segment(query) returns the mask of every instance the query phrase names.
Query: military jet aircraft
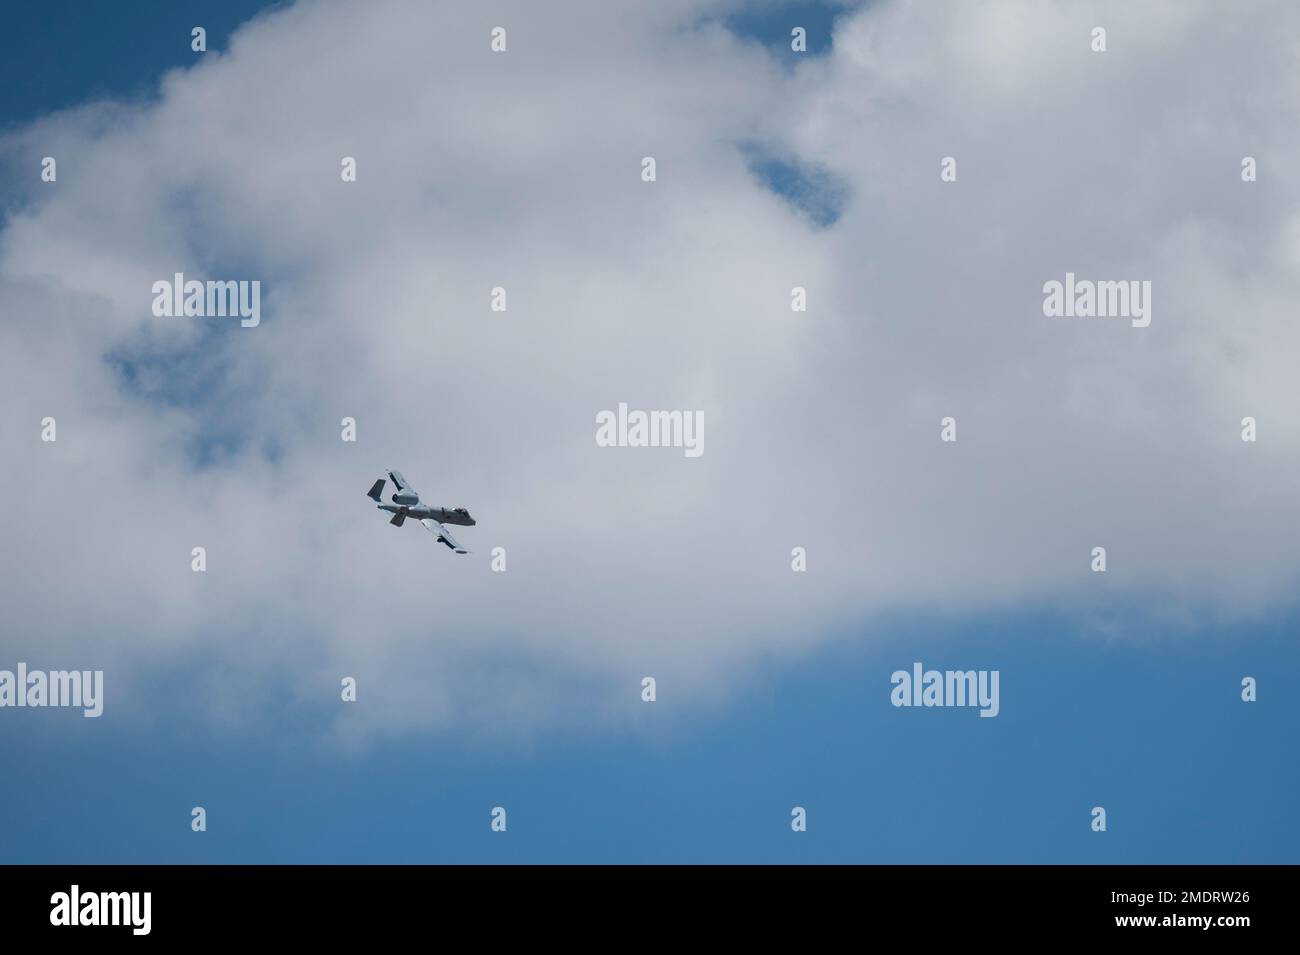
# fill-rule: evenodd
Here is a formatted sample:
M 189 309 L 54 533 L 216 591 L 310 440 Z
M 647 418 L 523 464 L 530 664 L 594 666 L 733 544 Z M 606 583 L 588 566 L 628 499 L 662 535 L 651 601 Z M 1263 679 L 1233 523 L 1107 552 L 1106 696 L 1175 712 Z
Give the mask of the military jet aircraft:
M 439 542 L 444 543 L 457 554 L 469 553 L 455 539 L 443 524 L 447 523 L 466 526 L 475 526 L 476 522 L 464 507 L 459 507 L 452 509 L 436 508 L 420 504 L 418 494 L 398 470 L 389 470 L 388 475 L 397 489 L 391 498 L 394 504 L 380 503 L 386 480 L 378 479 L 366 495 L 378 504 L 380 510 L 392 513 L 391 524 L 401 527 L 408 517 L 416 519 L 438 537 Z

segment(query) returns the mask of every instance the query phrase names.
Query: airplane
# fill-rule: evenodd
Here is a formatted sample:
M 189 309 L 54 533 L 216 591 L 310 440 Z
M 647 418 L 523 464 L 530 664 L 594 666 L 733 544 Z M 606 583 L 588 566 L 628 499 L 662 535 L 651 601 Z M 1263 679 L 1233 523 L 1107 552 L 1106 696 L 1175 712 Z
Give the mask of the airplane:
M 452 509 L 437 508 L 420 504 L 418 494 L 398 470 L 391 470 L 387 472 L 397 491 L 391 497 L 393 504 L 380 504 L 386 480 L 381 478 L 374 483 L 367 495 L 378 504 L 379 509 L 393 514 L 390 523 L 398 527 L 402 527 L 407 517 L 415 518 L 438 537 L 439 542 L 444 543 L 457 554 L 469 553 L 455 539 L 443 524 L 447 523 L 466 526 L 475 526 L 476 522 L 465 508 L 459 507 Z

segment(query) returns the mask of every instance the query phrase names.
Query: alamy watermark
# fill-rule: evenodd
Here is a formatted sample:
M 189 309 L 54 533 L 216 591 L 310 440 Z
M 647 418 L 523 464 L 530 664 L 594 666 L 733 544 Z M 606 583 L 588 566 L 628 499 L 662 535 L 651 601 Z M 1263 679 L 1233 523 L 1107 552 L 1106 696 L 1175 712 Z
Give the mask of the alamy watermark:
M 703 411 L 629 411 L 626 403 L 620 401 L 617 412 L 602 409 L 596 416 L 596 444 L 601 447 L 682 447 L 686 457 L 700 457 L 703 453 Z
M 891 702 L 896 707 L 924 706 L 932 707 L 979 706 L 981 717 L 996 717 L 1000 711 L 999 692 L 1000 671 L 924 670 L 922 662 L 914 662 L 912 671 L 898 670 L 891 675 Z
M 1130 318 L 1133 327 L 1144 328 L 1151 324 L 1151 280 L 1096 281 L 1076 280 L 1074 272 L 1066 272 L 1065 283 L 1055 280 L 1046 281 L 1042 289 L 1044 295 L 1043 314 L 1049 317 L 1115 317 Z
M 152 313 L 156 317 L 241 317 L 241 327 L 249 328 L 257 327 L 260 322 L 260 280 L 214 281 L 185 280 L 183 273 L 175 273 L 173 281 L 159 280 L 153 284 L 152 291 L 155 297 L 152 304 Z
M 0 670 L 0 707 L 81 707 L 85 718 L 97 718 L 103 713 L 103 671 L 53 671 L 29 670 L 25 662 L 19 662 L 16 671 Z
M 115 892 L 82 892 L 78 884 L 73 884 L 68 892 L 56 892 L 51 897 L 50 924 L 54 926 L 130 926 L 133 934 L 139 936 L 148 935 L 151 930 L 151 891 Z

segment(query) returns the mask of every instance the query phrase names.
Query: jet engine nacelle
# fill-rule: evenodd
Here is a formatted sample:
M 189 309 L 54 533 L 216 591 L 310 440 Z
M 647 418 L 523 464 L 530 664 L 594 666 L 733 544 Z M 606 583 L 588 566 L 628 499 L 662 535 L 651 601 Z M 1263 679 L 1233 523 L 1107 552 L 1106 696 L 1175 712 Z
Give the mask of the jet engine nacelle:
M 415 505 L 419 503 L 419 499 L 418 494 L 408 488 L 392 495 L 392 501 L 396 504 L 406 506 Z

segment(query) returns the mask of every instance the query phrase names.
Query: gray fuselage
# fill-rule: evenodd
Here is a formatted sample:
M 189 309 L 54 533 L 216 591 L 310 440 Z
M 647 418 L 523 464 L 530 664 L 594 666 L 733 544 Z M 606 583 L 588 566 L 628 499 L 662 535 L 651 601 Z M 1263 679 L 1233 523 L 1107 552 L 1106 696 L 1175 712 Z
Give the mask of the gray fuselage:
M 464 508 L 449 509 L 432 507 L 420 504 L 408 506 L 401 506 L 389 504 L 379 504 L 378 509 L 395 514 L 405 512 L 406 516 L 415 520 L 431 519 L 440 523 L 467 526 L 475 526 L 476 522 Z

